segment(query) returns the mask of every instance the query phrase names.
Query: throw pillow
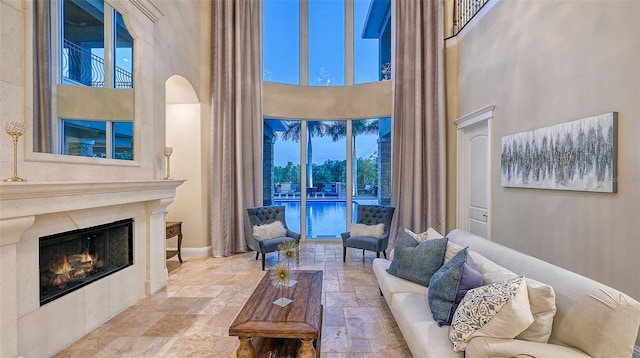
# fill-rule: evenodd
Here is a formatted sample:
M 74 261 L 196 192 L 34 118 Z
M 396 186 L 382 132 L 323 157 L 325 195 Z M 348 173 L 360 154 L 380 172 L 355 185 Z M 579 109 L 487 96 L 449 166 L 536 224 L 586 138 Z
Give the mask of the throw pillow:
M 515 337 L 527 328 L 534 320 L 529 305 L 526 282 L 522 275 L 509 280 L 497 282 L 469 290 L 458 307 L 453 318 L 449 335 L 449 340 L 454 344 L 454 351 L 459 352 L 464 351 L 469 341 L 475 337 L 490 337 L 510 339 Z
M 282 237 L 286 236 L 287 231 L 284 227 L 281 221 L 275 221 L 269 224 L 261 225 L 253 225 L 253 236 L 263 240 Z
M 428 240 L 420 244 L 403 230 L 399 230 L 394 249 L 394 258 L 386 272 L 396 276 L 420 284 L 424 286 L 428 286 L 433 274 L 442 266 L 448 240 L 447 238 Z
M 526 282 L 531 311 L 535 321 L 524 331 L 515 338 L 518 339 L 543 343 L 547 343 L 550 337 L 552 329 L 554 317 L 556 313 L 555 296 L 555 292 L 551 286 L 532 279 L 527 277 Z
M 381 238 L 384 233 L 384 223 L 373 225 L 368 225 L 362 224 L 355 223 L 351 224 L 350 235 L 352 237 L 368 237 Z
M 519 335 L 515 338 L 524 340 L 543 343 L 547 343 L 551 334 L 553 324 L 553 320 L 556 312 L 555 295 L 553 288 L 547 284 L 539 282 L 527 277 L 526 280 L 530 306 L 535 322 Z M 488 284 L 499 281 L 510 279 L 518 276 L 517 274 L 497 264 L 474 251 L 470 251 L 470 255 L 484 278 L 484 284 Z
M 441 326 L 450 324 L 458 305 L 465 295 L 470 289 L 482 286 L 483 282 L 482 274 L 476 269 L 471 259 L 467 254 L 469 248 L 465 248 L 444 264 L 432 277 L 429 284 L 428 298 L 429 306 L 435 321 Z
M 439 239 L 445 237 L 439 233 L 434 229 L 430 227 L 424 232 L 418 234 L 404 227 L 404 231 L 415 239 L 419 242 L 423 242 L 430 239 Z

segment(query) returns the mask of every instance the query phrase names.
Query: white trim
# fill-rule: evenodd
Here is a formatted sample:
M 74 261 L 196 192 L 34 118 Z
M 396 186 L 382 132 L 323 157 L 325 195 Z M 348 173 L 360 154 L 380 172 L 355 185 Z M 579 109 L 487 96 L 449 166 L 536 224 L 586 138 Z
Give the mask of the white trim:
M 477 123 L 483 121 L 493 118 L 493 111 L 495 107 L 494 105 L 488 105 L 477 110 L 463 116 L 454 121 L 454 123 L 458 128 L 458 130 L 469 126 Z
M 476 25 L 482 21 L 482 20 L 497 4 L 501 2 L 501 0 L 489 0 L 480 10 L 464 27 L 456 36 L 454 36 L 457 40 L 461 40 L 463 36 L 465 36 L 470 30 L 472 28 Z
M 158 21 L 161 17 L 165 15 L 161 9 L 157 5 L 154 0 L 129 0 L 136 7 L 147 17 L 154 23 Z
M 463 229 L 468 230 L 469 217 L 468 208 L 470 199 L 469 186 L 469 176 L 463 173 L 467 173 L 470 165 L 468 156 L 466 154 L 468 150 L 467 132 L 466 128 L 472 125 L 479 124 L 486 122 L 488 141 L 488 151 L 487 155 L 489 168 L 488 167 L 487 190 L 488 194 L 487 209 L 488 214 L 487 225 L 487 239 L 491 240 L 492 232 L 491 189 L 492 177 L 491 172 L 492 152 L 492 126 L 493 110 L 496 106 L 488 105 L 461 117 L 453 122 L 457 127 L 457 197 L 456 220 L 456 226 Z

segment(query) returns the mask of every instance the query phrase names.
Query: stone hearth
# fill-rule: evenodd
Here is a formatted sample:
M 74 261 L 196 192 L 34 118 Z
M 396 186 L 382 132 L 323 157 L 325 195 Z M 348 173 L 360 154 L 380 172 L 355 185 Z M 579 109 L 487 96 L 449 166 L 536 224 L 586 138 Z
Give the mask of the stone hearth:
M 0 183 L 0 357 L 38 357 L 51 356 L 146 296 L 150 295 L 166 286 L 168 276 L 165 258 L 165 209 L 173 201 L 175 190 L 183 181 L 173 180 L 132 181 L 42 182 Z M 133 264 L 103 279 L 94 282 L 56 300 L 40 306 L 39 279 L 39 237 L 105 224 L 129 218 L 134 218 L 133 237 Z

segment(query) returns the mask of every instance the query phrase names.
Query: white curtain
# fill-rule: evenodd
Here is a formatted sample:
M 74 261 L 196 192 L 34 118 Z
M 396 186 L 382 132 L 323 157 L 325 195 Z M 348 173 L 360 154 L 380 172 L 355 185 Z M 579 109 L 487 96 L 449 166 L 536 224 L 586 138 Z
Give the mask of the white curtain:
M 234 253 L 248 251 L 245 237 L 250 229 L 245 208 L 262 204 L 262 146 L 263 140 L 261 50 L 262 12 L 262 5 L 260 0 L 220 0 L 212 2 L 212 78 L 210 170 L 210 228 L 212 252 L 213 256 L 228 256 Z
M 443 1 L 397 0 L 392 2 L 392 27 L 394 52 L 393 71 L 393 90 L 392 205 L 396 207 L 396 224 L 393 228 L 404 227 L 421 232 L 430 226 L 443 233 L 445 229 L 446 207 L 446 126 L 444 92 L 444 62 Z M 395 239 L 395 232 L 390 238 Z

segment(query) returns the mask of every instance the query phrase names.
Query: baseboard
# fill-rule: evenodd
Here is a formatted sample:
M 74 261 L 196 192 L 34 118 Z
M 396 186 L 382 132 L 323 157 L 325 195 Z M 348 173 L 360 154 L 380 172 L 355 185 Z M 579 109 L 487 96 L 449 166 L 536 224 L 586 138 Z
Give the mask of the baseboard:
M 638 345 L 634 346 L 633 358 L 640 358 L 640 346 L 636 346 Z
M 211 246 L 196 248 L 181 248 L 181 255 L 183 259 L 197 259 L 202 258 L 211 257 Z M 172 251 L 178 250 L 174 247 L 168 247 L 165 249 Z

